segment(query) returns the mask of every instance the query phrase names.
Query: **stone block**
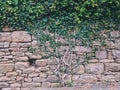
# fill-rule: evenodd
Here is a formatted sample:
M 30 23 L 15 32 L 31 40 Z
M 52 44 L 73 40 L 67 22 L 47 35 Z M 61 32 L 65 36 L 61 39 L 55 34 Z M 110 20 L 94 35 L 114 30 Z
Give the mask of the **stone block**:
M 30 42 L 31 40 L 31 36 L 25 31 L 14 31 L 12 34 L 12 42 Z
M 120 72 L 120 64 L 114 63 L 106 63 L 105 66 L 105 70 L 107 71 L 116 72 Z
M 24 68 L 23 73 L 28 74 L 33 73 L 35 71 L 35 67 L 29 67 L 25 69 Z
M 34 77 L 33 80 L 33 82 L 42 83 L 40 82 L 45 82 L 46 80 L 46 78 L 38 77 Z
M 15 61 L 28 61 L 28 57 L 27 56 L 21 57 L 17 56 L 19 57 L 16 56 L 15 59 Z
M 14 64 L 0 64 L 0 73 L 5 73 L 10 72 L 14 70 Z
M 49 75 L 51 76 L 48 76 L 46 81 L 49 82 L 54 83 L 58 82 L 58 77 L 54 75 Z
M 0 34 L 0 41 L 7 42 L 11 42 L 11 33 L 7 32 L 3 32 L 1 33 Z
M 27 88 L 31 88 L 40 87 L 42 85 L 39 83 L 35 83 L 35 82 L 33 83 L 29 83 L 25 82 L 27 83 L 22 83 L 22 87 Z
M 5 82 L 0 82 L 0 89 L 9 87 L 9 84 Z
M 116 39 L 115 42 L 115 47 L 116 49 L 120 49 L 120 39 Z
M 90 74 L 82 74 L 81 76 L 80 74 L 79 82 L 82 83 L 93 83 L 97 82 L 97 80 L 96 75 Z
M 98 74 L 100 74 L 104 72 L 104 64 L 100 63 L 96 63 L 92 64 L 93 63 L 89 64 L 86 64 L 85 67 L 87 73 Z
M 120 32 L 118 31 L 112 31 L 111 33 L 110 31 L 110 36 L 114 38 L 116 38 L 120 36 Z
M 82 65 L 81 65 L 77 66 L 77 67 L 73 69 L 72 73 L 77 74 L 81 74 L 85 72 L 84 66 Z
M 87 52 L 91 52 L 92 51 L 91 48 L 82 46 L 76 46 L 74 50 L 76 52 L 83 53 Z
M 44 59 L 40 60 L 36 60 L 35 64 L 38 66 L 43 67 L 45 67 L 47 64 L 48 60 Z
M 120 51 L 118 50 L 112 50 L 113 58 L 117 58 L 120 59 Z
M 105 50 L 101 51 L 97 51 L 95 52 L 97 60 L 98 59 L 106 59 L 107 57 L 107 51 Z
M 23 70 L 29 67 L 29 63 L 27 62 L 16 62 L 15 65 L 15 70 Z

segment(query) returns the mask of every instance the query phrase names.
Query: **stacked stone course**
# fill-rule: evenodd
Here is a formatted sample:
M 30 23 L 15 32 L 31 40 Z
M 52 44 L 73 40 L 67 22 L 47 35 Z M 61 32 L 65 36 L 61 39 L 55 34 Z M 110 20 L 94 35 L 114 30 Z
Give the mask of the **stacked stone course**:
M 31 47 L 36 48 L 38 47 L 36 39 L 25 31 L 14 31 L 12 32 L 8 30 L 7 31 L 0 32 L 0 90 L 31 90 L 26 88 L 31 88 L 50 87 L 60 87 L 60 85 L 58 77 L 54 74 L 52 69 L 54 69 L 57 64 L 54 60 L 45 59 L 41 59 L 41 55 L 34 55 L 33 53 L 29 52 L 29 48 Z M 120 81 L 120 32 L 118 31 L 111 31 L 109 36 L 106 40 L 106 44 L 107 45 L 95 52 L 95 59 L 89 60 L 87 64 L 84 64 L 80 65 L 73 70 L 74 74 L 68 74 L 66 78 L 66 81 L 73 81 L 74 86 L 75 85 L 79 85 L 79 86 L 88 84 L 105 83 L 119 83 Z M 89 53 L 89 54 L 93 53 L 91 48 L 86 47 L 82 46 L 76 46 L 74 50 L 74 51 L 82 57 L 84 53 Z M 34 65 L 30 64 L 29 60 L 34 60 Z

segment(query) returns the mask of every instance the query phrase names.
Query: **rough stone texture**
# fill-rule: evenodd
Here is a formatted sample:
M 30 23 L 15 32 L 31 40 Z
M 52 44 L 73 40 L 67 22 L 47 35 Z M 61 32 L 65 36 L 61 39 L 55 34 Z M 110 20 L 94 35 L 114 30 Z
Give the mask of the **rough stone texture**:
M 111 30 L 110 35 L 104 35 L 108 37 L 107 38 L 106 40 L 105 38 L 106 46 L 101 46 L 101 44 L 99 41 L 95 41 L 93 45 L 100 47 L 97 52 L 93 52 L 91 48 L 82 46 L 81 41 L 77 41 L 77 46 L 73 49 L 72 62 L 71 66 L 67 65 L 61 65 L 61 69 L 59 66 L 60 62 L 58 64 L 59 58 L 53 58 L 43 59 L 42 55 L 46 54 L 45 53 L 41 51 L 38 50 L 36 51 L 42 54 L 34 53 L 30 52 L 29 48 L 34 48 L 38 49 L 38 44 L 37 39 L 27 33 L 28 32 L 22 31 L 17 31 L 9 32 L 8 28 L 4 28 L 4 32 L 0 32 L 0 90 L 62 90 L 114 90 L 120 90 L 120 31 L 112 31 Z M 61 86 L 61 81 L 67 85 L 65 86 L 69 86 L 71 84 L 76 87 L 74 88 L 66 88 L 66 87 L 59 89 L 61 88 L 55 88 Z M 60 54 L 64 55 L 65 51 L 68 47 L 69 46 L 60 46 L 59 50 Z M 64 61 L 66 64 L 70 64 L 69 58 L 71 57 L 67 56 L 66 56 Z M 59 74 L 56 70 L 59 68 L 60 69 L 60 73 Z M 85 61 L 88 58 L 85 58 L 87 53 L 89 60 Z M 78 67 L 75 63 L 79 64 Z M 41 87 L 45 87 L 46 88 L 41 88 Z
M 12 34 L 12 41 L 15 42 L 30 42 L 31 41 L 31 37 L 27 32 L 23 31 L 14 31 Z
M 14 64 L 0 64 L 0 73 L 6 73 L 12 71 L 13 71 L 14 67 Z
M 107 57 L 107 51 L 96 51 L 96 58 L 99 59 L 106 59 Z
M 94 64 L 86 64 L 85 66 L 87 74 L 88 73 L 99 74 L 104 72 L 104 64 L 100 63 L 96 63 Z
M 114 63 L 109 63 L 105 64 L 105 70 L 108 71 L 116 72 L 120 72 L 120 64 Z

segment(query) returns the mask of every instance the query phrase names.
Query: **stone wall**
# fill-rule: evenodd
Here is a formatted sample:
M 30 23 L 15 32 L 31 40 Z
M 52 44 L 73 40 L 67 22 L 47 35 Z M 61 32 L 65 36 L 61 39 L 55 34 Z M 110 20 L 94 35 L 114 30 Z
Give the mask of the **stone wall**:
M 53 60 L 45 59 L 41 59 L 41 55 L 33 55 L 35 54 L 29 52 L 29 48 L 32 47 L 37 47 L 37 42 L 35 38 L 24 31 L 18 31 L 10 32 L 9 30 L 5 30 L 2 32 L 0 32 L 0 90 L 30 90 L 24 88 L 28 88 L 51 87 L 60 87 L 59 79 L 58 78 L 52 71 L 52 67 L 53 67 L 53 69 L 56 64 L 57 63 Z M 106 83 L 119 83 L 120 81 L 120 32 L 118 31 L 111 31 L 109 35 L 107 35 L 106 44 L 105 46 L 101 47 L 101 49 L 97 50 L 95 53 L 95 58 L 90 60 L 86 63 L 82 64 L 74 69 L 74 73 L 72 74 L 67 74 L 66 81 L 72 81 L 73 85 L 79 85 L 79 86 L 87 84 Z M 88 53 L 89 54 L 93 53 L 92 50 L 83 46 L 76 46 L 75 49 L 75 53 L 76 51 L 79 56 L 84 53 Z M 98 42 L 95 44 L 99 44 Z

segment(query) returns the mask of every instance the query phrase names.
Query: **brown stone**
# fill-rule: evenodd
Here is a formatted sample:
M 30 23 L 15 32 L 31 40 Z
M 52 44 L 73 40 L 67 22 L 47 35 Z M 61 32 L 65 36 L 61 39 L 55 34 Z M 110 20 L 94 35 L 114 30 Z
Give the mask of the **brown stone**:
M 105 63 L 109 63 L 114 62 L 114 59 L 101 59 L 103 60 L 99 60 L 99 62 Z
M 17 72 L 9 72 L 5 75 L 9 77 L 16 76 L 19 74 Z
M 96 54 L 96 58 L 99 59 L 106 59 L 107 57 L 107 51 L 105 50 L 101 51 L 97 51 L 95 52 Z
M 73 73 L 77 74 L 81 74 L 85 72 L 84 66 L 82 65 L 77 66 L 74 70 L 73 68 Z
M 33 73 L 35 71 L 35 67 L 30 67 L 25 69 L 24 68 L 23 73 L 28 74 Z
M 18 61 L 28 61 L 28 57 L 26 56 L 22 57 L 15 57 L 15 60 Z
M 9 87 L 9 84 L 5 82 L 0 82 L 0 89 Z
M 110 36 L 114 38 L 116 38 L 120 36 L 120 32 L 118 31 L 112 31 L 111 33 L 110 31 Z
M 80 52 L 78 53 L 90 52 L 91 52 L 91 48 L 82 46 L 76 46 L 74 50 L 75 51 Z
M 113 58 L 119 58 L 120 60 L 120 51 L 118 50 L 112 50 Z
M 15 70 L 23 70 L 29 67 L 29 63 L 27 62 L 18 62 L 16 63 L 15 64 Z
M 115 40 L 115 48 L 120 49 L 120 39 L 116 39 L 118 40 Z
M 82 74 L 81 76 L 80 74 L 79 82 L 82 83 L 95 83 L 97 80 L 96 75 L 90 74 Z
M 34 77 L 38 77 L 39 74 L 37 73 L 31 73 L 31 75 L 30 73 L 28 77 L 31 77 L 29 78 Z
M 42 85 L 39 83 L 34 83 L 36 82 L 32 83 L 22 83 L 22 87 L 27 88 L 34 88 L 32 87 L 36 88 L 34 87 L 40 87 Z
M 112 82 L 116 81 L 116 77 L 113 75 L 109 75 L 103 76 L 102 74 L 101 81 L 106 82 Z
M 10 87 L 15 88 L 21 87 L 21 84 L 17 83 L 13 83 L 15 84 L 11 84 Z
M 36 60 L 35 64 L 38 66 L 43 67 L 45 67 L 47 64 L 48 60 L 44 59 L 40 60 Z
M 43 87 L 47 88 L 51 86 L 51 83 L 49 82 L 43 82 L 41 86 L 42 87 Z
M 120 64 L 114 63 L 106 63 L 105 66 L 105 70 L 108 71 L 116 72 L 120 72 Z
M 0 33 L 0 41 L 7 42 L 11 42 L 11 33 L 7 32 L 9 33 L 5 32 L 1 32 L 3 33 Z
M 53 83 L 58 82 L 58 77 L 54 75 L 50 75 L 50 77 L 49 75 L 46 81 Z
M 14 31 L 12 34 L 12 41 L 15 42 L 30 42 L 31 40 L 31 36 L 25 31 Z
M 87 73 L 99 74 L 104 72 L 104 64 L 100 63 L 96 63 L 92 64 L 93 63 L 89 64 L 86 64 L 85 67 Z
M 33 82 L 37 82 L 38 83 L 47 81 L 46 80 L 46 78 L 38 77 L 34 77 L 33 80 Z
M 4 76 L 2 77 L 0 77 L 0 82 L 4 82 L 9 81 L 12 79 Z
M 2 29 L 3 32 L 10 32 L 12 28 L 11 28 L 8 26 L 4 26 Z
M 14 67 L 14 64 L 0 64 L 0 73 L 4 73 L 13 71 Z

